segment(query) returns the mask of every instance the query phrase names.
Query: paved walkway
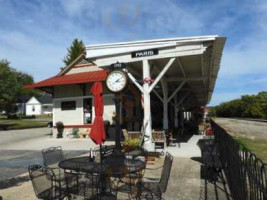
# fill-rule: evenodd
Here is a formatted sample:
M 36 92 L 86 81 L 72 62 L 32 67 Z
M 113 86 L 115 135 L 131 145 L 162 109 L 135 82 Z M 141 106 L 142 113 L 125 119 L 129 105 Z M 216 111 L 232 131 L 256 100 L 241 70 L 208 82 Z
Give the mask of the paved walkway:
M 186 158 L 195 157 L 201 157 L 201 152 L 198 146 L 197 145 L 198 140 L 204 137 L 201 135 L 192 135 L 192 137 L 186 142 L 181 142 L 172 146 L 167 147 L 166 150 L 166 151 L 170 152 L 173 156 L 178 157 L 188 157 Z
M 42 163 L 41 154 L 41 149 L 53 146 L 61 146 L 68 157 L 72 157 L 86 153 L 91 148 L 97 146 L 89 139 L 57 139 L 51 138 L 46 134 L 48 129 L 36 129 L 36 130 L 40 136 L 26 139 L 22 141 L 16 140 L 14 142 L 10 141 L 10 137 L 6 140 L 8 144 L 0 144 L 0 179 L 15 177 L 12 184 L 15 185 L 6 189 L 0 189 L 0 196 L 4 199 L 12 200 L 23 199 L 32 200 L 36 199 L 31 183 L 27 177 L 27 165 L 34 163 Z M 202 178 L 201 172 L 200 151 L 196 144 L 197 142 L 202 136 L 198 135 L 194 135 L 189 137 L 186 142 L 182 142 L 178 145 L 166 148 L 166 151 L 170 152 L 174 157 L 171 174 L 167 190 L 163 197 L 167 200 L 208 200 L 227 199 L 222 185 L 217 186 L 215 187 L 216 184 L 205 181 Z M 159 170 L 151 174 L 147 171 L 145 175 L 159 177 L 162 170 Z M 154 166 L 161 165 L 163 162 L 163 157 L 154 162 Z M 0 188 L 2 182 L 2 187 L 7 184 L 0 180 Z M 24 177 L 18 179 L 18 176 L 24 174 Z M 108 142 L 105 144 L 114 144 L 114 142 Z M 30 130 L 34 135 L 34 130 Z M 43 134 L 39 132 L 43 130 Z

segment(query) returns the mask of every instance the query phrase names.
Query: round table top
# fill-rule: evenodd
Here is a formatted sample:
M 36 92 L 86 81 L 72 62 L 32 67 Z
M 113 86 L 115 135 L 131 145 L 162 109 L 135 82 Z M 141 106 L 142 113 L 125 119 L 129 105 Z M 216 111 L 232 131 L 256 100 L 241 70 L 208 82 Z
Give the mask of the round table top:
M 85 157 L 79 157 L 67 159 L 62 161 L 58 164 L 59 168 L 61 168 L 65 170 L 71 170 L 79 172 L 92 173 L 108 173 L 114 175 L 120 175 L 131 172 L 137 172 L 143 170 L 145 167 L 145 162 L 142 161 L 138 159 L 118 158 L 105 159 L 102 163 L 97 163 L 94 161 L 89 162 L 89 157 L 87 156 L 83 156 Z

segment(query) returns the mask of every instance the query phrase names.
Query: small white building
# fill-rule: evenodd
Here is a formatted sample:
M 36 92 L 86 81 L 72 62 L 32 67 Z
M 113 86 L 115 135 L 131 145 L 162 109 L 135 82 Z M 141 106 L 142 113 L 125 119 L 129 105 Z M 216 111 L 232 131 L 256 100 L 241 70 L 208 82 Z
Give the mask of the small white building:
M 26 103 L 26 115 L 28 116 L 35 115 L 48 114 L 52 114 L 53 108 L 52 97 L 49 95 L 45 95 L 43 96 L 38 98 L 34 97 L 34 96 L 29 99 Z
M 11 112 L 15 114 L 24 115 L 26 114 L 26 105 L 27 101 L 31 98 L 28 96 L 19 96 L 17 99 L 16 103 L 13 103 L 12 105 Z

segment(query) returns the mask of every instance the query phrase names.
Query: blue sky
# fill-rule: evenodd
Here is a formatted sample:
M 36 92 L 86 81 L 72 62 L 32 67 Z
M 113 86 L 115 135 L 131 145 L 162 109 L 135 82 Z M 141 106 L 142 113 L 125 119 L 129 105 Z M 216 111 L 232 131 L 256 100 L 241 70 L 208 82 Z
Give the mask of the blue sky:
M 219 74 L 212 100 L 210 105 L 216 105 L 221 102 L 237 98 L 244 94 L 255 94 L 260 91 L 267 90 L 267 0 L 207 0 L 203 1 L 191 0 L 162 0 L 158 1 L 152 0 L 49 0 L 0 0 L 0 59 L 8 59 L 14 68 L 29 73 L 34 77 L 35 81 L 39 81 L 55 75 L 63 65 L 62 59 L 66 55 L 66 51 L 75 37 L 83 40 L 85 44 L 91 44 L 150 39 L 187 36 L 208 35 L 217 34 L 227 36 L 227 40 Z

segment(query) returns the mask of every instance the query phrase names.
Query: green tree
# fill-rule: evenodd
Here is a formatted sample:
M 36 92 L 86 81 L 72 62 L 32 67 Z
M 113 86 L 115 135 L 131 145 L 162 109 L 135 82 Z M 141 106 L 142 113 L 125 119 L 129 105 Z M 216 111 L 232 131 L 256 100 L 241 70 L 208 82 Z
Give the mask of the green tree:
M 83 53 L 85 52 L 85 47 L 82 41 L 83 40 L 77 40 L 79 39 L 75 38 L 71 45 L 67 50 L 68 51 L 67 55 L 63 60 L 64 64 L 65 62 L 65 67 L 63 69 L 71 63 L 79 56 Z
M 217 116 L 222 117 L 235 117 L 256 118 L 267 118 L 267 91 L 262 91 L 264 92 L 260 92 L 256 95 L 244 95 L 240 98 L 242 99 L 237 99 L 227 102 L 221 104 L 215 107 L 216 112 Z
M 17 81 L 16 74 L 15 74 L 13 69 L 10 67 L 10 63 L 6 60 L 1 60 L 0 63 L 0 110 L 4 110 L 8 112 L 10 111 L 12 103 L 13 102 L 15 97 L 19 90 L 19 86 Z
M 5 110 L 8 114 L 11 110 L 12 104 L 16 102 L 19 96 L 23 95 L 24 96 L 39 96 L 39 92 L 32 90 L 27 90 L 23 89 L 23 86 L 27 84 L 32 84 L 33 82 L 33 77 L 25 73 L 17 71 L 14 69 L 10 67 L 10 63 L 6 60 L 0 60 L 0 110 Z
M 40 93 L 37 91 L 32 89 L 28 90 L 30 89 L 23 89 L 24 84 L 25 85 L 32 84 L 34 83 L 33 77 L 30 75 L 22 72 L 16 71 L 14 71 L 14 72 L 16 76 L 19 88 L 17 95 L 17 97 L 22 96 L 38 96 L 36 97 L 40 96 Z

